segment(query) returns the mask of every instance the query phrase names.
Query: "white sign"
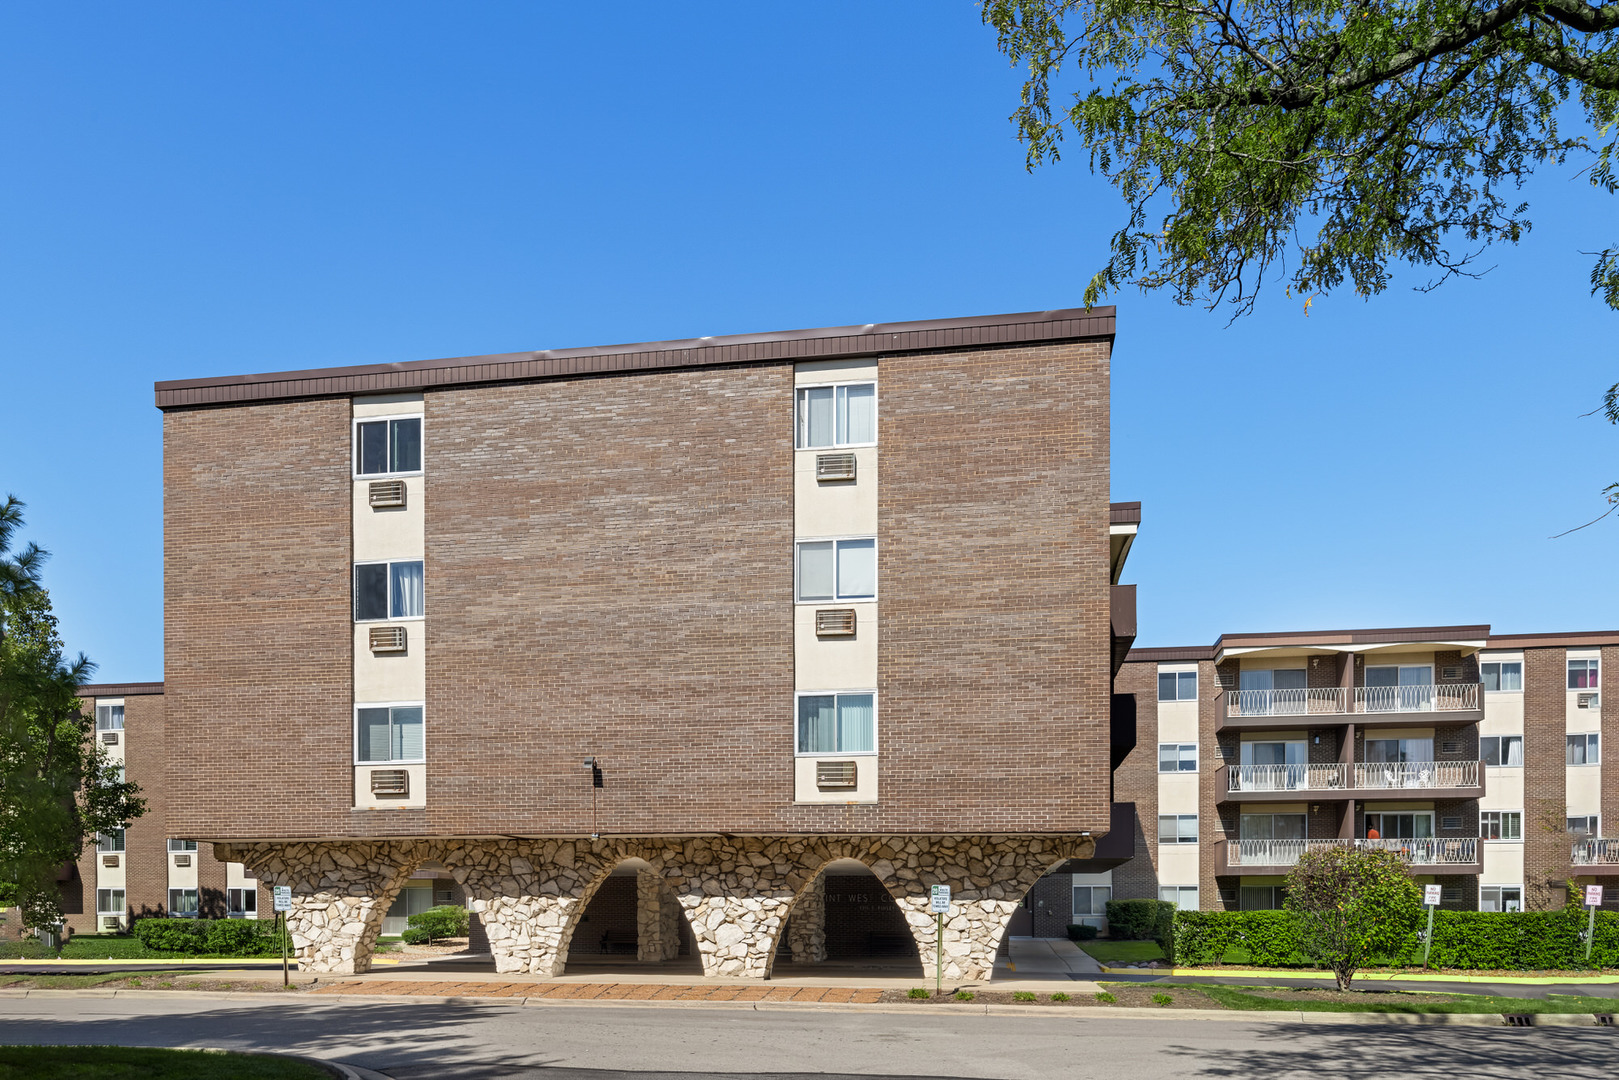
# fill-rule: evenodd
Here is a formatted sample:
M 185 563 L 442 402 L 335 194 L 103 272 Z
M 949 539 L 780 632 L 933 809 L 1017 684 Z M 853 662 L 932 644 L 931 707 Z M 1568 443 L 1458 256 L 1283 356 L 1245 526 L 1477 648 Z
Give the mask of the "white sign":
M 949 914 L 951 891 L 949 885 L 933 885 L 931 889 L 931 901 L 930 912 L 937 914 Z
M 273 886 L 273 910 L 277 912 L 285 912 L 292 910 L 292 900 L 290 886 Z
M 1437 884 L 1428 884 L 1424 886 L 1424 904 L 1427 906 L 1438 906 L 1441 902 L 1442 890 L 1442 886 Z
M 1600 906 L 1602 901 L 1603 886 L 1599 885 L 1588 885 L 1585 889 L 1585 897 L 1584 902 L 1586 906 L 1595 908 Z

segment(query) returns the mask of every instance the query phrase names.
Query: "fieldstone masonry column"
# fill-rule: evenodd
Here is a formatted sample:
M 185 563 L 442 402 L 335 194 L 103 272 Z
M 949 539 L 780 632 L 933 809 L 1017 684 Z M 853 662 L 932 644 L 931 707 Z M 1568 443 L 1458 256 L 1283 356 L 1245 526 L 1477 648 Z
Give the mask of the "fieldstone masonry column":
M 610 870 L 612 864 L 583 842 L 553 841 L 493 841 L 450 848 L 445 858 L 455 878 L 467 888 L 473 910 L 483 922 L 498 973 L 524 972 L 555 977 L 563 972 L 572 935 L 590 892 Z
M 679 932 L 680 906 L 667 889 L 660 874 L 650 870 L 640 870 L 637 874 L 637 905 L 638 961 L 653 962 L 675 959 L 679 952 Z
M 793 963 L 817 963 L 826 960 L 826 943 L 825 874 L 817 874 L 814 882 L 799 898 L 792 910 L 788 926 L 789 941 Z

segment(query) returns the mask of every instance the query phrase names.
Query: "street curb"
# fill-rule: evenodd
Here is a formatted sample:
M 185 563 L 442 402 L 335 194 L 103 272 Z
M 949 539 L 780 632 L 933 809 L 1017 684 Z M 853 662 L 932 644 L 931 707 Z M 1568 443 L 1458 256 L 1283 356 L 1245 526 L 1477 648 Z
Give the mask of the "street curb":
M 1399 973 L 1389 974 L 1360 972 L 1355 975 L 1355 982 L 1440 982 L 1472 984 L 1529 985 L 1602 985 L 1619 984 L 1619 974 L 1563 977 L 1555 976 L 1490 976 Z M 1110 975 L 1155 975 L 1161 977 L 1282 978 L 1332 979 L 1331 973 L 1308 970 L 1291 971 L 1275 969 L 1203 968 L 1140 968 L 1103 966 L 1102 973 Z
M 126 990 L 0 990 L 0 997 L 172 998 L 177 994 L 214 1001 L 317 1006 L 323 1003 L 408 1005 L 417 1004 L 502 1005 L 522 1007 L 663 1008 L 769 1012 L 817 1011 L 887 1014 L 1015 1016 L 1030 1018 L 1064 1017 L 1079 1021 L 1112 1018 L 1161 1021 L 1168 1019 L 1273 1024 L 1300 1024 L 1506 1027 L 1502 1014 L 1425 1014 L 1302 1012 L 1294 1010 L 1226 1010 L 1083 1006 L 1033 1006 L 1000 1004 L 938 1003 L 927 1005 L 827 1003 L 817 1002 L 595 999 L 500 996 L 460 996 L 331 994 L 291 996 L 265 992 Z M 1598 1027 L 1595 1014 L 1583 1013 L 1532 1013 L 1531 1027 Z M 354 1069 L 333 1061 L 322 1064 Z M 353 1074 L 365 1078 L 368 1069 Z

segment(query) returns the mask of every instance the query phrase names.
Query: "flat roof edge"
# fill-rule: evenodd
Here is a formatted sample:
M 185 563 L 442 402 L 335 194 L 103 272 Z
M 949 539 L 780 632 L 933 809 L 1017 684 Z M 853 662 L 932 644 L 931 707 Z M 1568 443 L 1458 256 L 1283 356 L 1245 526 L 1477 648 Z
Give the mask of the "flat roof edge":
M 164 682 L 143 682 L 141 683 L 113 683 L 83 684 L 78 689 L 78 693 L 82 696 L 111 697 L 126 696 L 162 695 L 164 691 Z
M 156 407 L 165 409 L 314 397 L 418 391 L 473 384 L 512 382 L 553 377 L 632 372 L 672 368 L 841 358 L 893 353 L 1017 345 L 1076 339 L 1114 339 L 1117 308 L 1101 306 L 959 318 L 833 327 L 441 359 L 155 382 Z

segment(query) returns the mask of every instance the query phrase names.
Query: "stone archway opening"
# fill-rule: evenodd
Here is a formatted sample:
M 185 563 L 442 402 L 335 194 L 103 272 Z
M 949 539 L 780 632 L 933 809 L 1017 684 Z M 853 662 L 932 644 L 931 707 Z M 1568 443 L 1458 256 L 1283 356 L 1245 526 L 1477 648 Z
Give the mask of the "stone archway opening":
M 565 973 L 603 973 L 656 970 L 701 976 L 702 962 L 689 924 L 678 900 L 659 872 L 641 858 L 630 858 L 619 863 L 601 882 L 579 913 L 568 946 Z
M 901 907 L 873 871 L 859 860 L 844 858 L 828 862 L 792 909 L 778 948 L 775 974 L 864 970 L 880 971 L 893 976 L 921 977 L 923 967 L 916 941 Z

